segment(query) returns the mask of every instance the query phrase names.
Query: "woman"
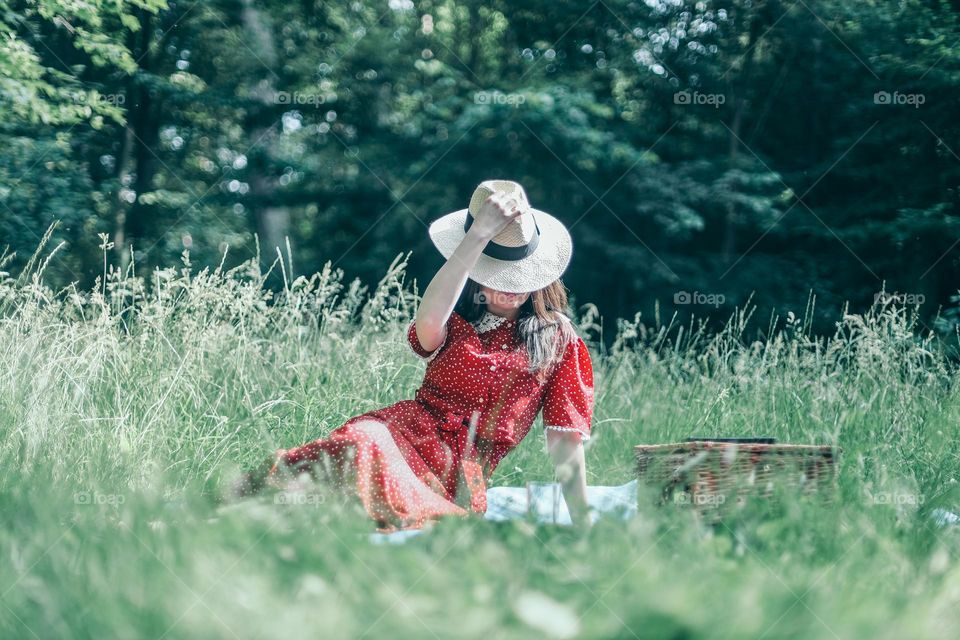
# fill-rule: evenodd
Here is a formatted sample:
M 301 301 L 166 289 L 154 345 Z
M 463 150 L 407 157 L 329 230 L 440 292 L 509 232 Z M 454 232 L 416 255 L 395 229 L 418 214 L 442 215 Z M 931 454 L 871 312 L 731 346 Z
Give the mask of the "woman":
M 248 473 L 240 487 L 241 495 L 255 491 L 267 483 L 281 487 L 280 474 L 305 471 L 357 496 L 382 531 L 422 527 L 427 521 L 442 515 L 484 513 L 486 484 L 497 465 L 527 435 L 538 412 L 543 411 L 547 448 L 555 464 L 572 519 L 578 525 L 589 524 L 583 442 L 590 437 L 593 402 L 593 374 L 589 351 L 565 314 L 568 300 L 559 277 L 569 264 L 572 248 L 571 236 L 559 220 L 530 206 L 519 183 L 493 179 L 477 186 L 468 208 L 445 215 L 429 226 L 430 238 L 447 260 L 428 285 L 406 336 L 412 350 L 427 362 L 424 380 L 415 398 L 353 417 L 324 438 L 278 453 L 266 473 Z

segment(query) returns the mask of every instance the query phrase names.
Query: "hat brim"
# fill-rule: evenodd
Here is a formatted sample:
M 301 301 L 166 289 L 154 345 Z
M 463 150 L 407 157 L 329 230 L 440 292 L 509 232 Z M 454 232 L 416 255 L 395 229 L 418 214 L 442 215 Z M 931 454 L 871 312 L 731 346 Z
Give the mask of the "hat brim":
M 502 260 L 481 254 L 475 265 L 469 272 L 469 276 L 475 281 L 494 290 L 512 293 L 532 292 L 543 288 L 555 281 L 564 273 L 572 258 L 572 239 L 569 232 L 560 220 L 545 212 L 531 208 L 541 234 L 540 240 L 533 254 L 519 260 Z M 468 209 L 463 209 L 444 215 L 429 225 L 429 235 L 433 243 L 445 258 L 450 257 L 466 235 L 463 229 Z

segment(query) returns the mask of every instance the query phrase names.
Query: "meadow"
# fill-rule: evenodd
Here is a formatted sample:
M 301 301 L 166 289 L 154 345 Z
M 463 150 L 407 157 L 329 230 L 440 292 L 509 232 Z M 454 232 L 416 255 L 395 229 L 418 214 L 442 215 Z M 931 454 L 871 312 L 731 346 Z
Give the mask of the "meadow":
M 634 478 L 633 444 L 677 441 L 691 435 L 770 436 L 789 442 L 839 445 L 839 496 L 829 505 L 789 499 L 765 510 L 744 510 L 716 526 L 704 526 L 687 510 L 642 502 L 638 516 L 628 521 L 604 517 L 586 532 L 525 521 L 494 523 L 479 518 L 449 519 L 399 546 L 370 543 L 371 524 L 358 509 L 329 503 L 280 504 L 270 495 L 223 507 L 214 499 L 228 478 L 272 452 L 323 435 L 358 413 L 412 397 L 425 367 L 404 342 L 404 327 L 416 310 L 418 283 L 405 280 L 406 255 L 398 256 L 374 291 L 329 266 L 315 276 L 292 278 L 288 264 L 274 264 L 284 288 L 270 294 L 256 259 L 231 269 L 196 270 L 185 253 L 181 264 L 141 277 L 106 264 L 93 288 L 52 290 L 43 279 L 52 251 L 44 250 L 19 273 L 0 272 L 0 556 L 0 638 L 530 638 L 960 638 L 960 531 L 936 523 L 931 511 L 958 508 L 958 392 L 946 343 L 917 322 L 912 310 L 879 304 L 867 310 L 838 309 L 835 334 L 814 337 L 807 321 L 813 305 L 764 320 L 736 311 L 721 331 L 658 317 L 603 322 L 589 301 L 576 307 L 576 321 L 594 356 L 597 405 L 587 459 L 590 484 L 621 484 Z M 539 420 L 527 438 L 497 469 L 495 486 L 553 480 Z

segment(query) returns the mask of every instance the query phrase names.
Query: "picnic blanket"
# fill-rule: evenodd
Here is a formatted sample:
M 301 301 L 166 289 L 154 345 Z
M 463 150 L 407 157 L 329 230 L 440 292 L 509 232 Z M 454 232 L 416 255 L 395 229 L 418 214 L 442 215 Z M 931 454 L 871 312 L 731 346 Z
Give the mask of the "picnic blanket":
M 486 490 L 487 509 L 484 515 L 485 519 L 495 521 L 530 518 L 540 523 L 571 525 L 572 521 L 559 483 L 532 483 L 523 487 L 493 487 Z M 625 484 L 616 486 L 587 486 L 587 496 L 591 509 L 591 521 L 595 522 L 605 513 L 627 520 L 637 513 L 637 479 Z M 370 533 L 371 541 L 377 543 L 401 543 L 412 537 L 424 533 L 424 528 L 386 533 Z

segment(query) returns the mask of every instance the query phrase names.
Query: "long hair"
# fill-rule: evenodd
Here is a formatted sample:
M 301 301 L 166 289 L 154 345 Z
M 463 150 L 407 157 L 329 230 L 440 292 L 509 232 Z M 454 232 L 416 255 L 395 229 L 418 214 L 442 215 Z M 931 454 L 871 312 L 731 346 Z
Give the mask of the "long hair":
M 515 327 L 516 335 L 525 344 L 530 363 L 529 371 L 535 374 L 541 382 L 545 381 L 553 367 L 562 357 L 569 343 L 577 340 L 577 334 L 570 319 L 571 315 L 565 285 L 558 279 L 545 287 L 532 293 L 520 308 Z M 469 277 L 454 310 L 466 320 L 472 323 L 482 317 L 487 308 L 481 295 L 481 285 Z

